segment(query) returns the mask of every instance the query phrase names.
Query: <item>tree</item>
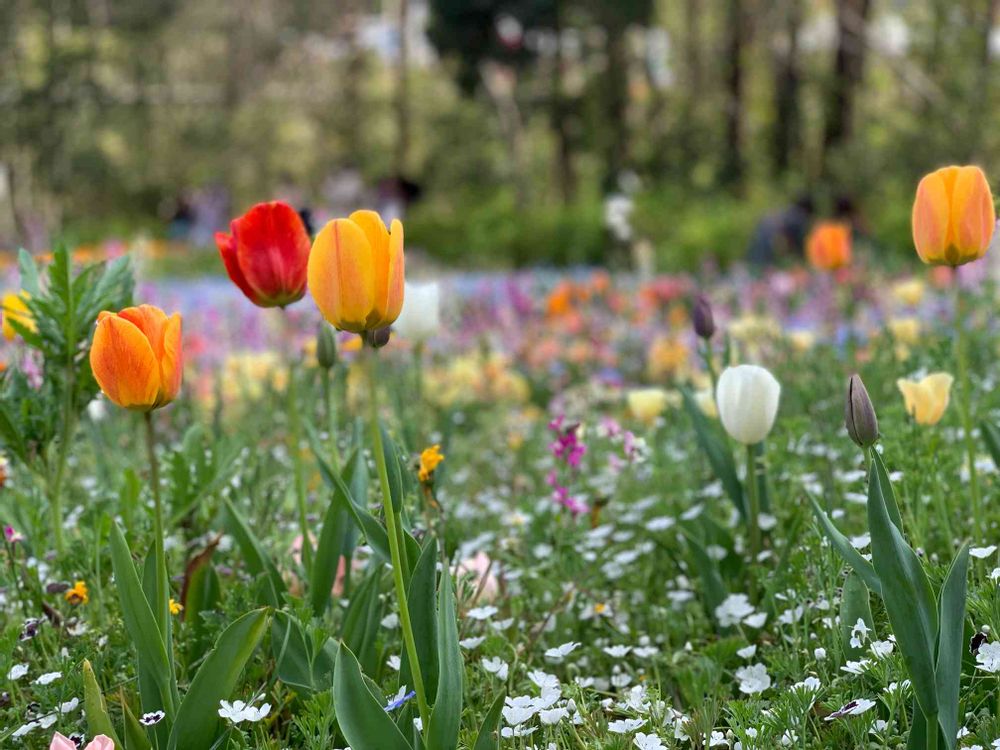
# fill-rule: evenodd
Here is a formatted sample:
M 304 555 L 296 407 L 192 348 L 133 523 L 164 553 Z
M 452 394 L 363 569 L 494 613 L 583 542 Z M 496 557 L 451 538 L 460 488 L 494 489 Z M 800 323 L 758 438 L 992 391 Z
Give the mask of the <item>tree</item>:
M 871 0 L 836 0 L 836 13 L 837 39 L 833 76 L 829 93 L 824 134 L 823 157 L 823 171 L 827 170 L 830 153 L 849 142 L 853 132 L 855 103 L 857 94 L 863 79 L 867 45 L 866 39 L 868 19 L 871 7 Z

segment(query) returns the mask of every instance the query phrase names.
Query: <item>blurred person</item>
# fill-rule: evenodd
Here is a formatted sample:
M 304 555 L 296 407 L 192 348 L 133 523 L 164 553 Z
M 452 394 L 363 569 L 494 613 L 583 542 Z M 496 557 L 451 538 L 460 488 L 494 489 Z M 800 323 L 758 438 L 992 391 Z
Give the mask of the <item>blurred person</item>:
M 812 197 L 804 192 L 792 204 L 783 209 L 766 215 L 759 220 L 755 228 L 747 253 L 747 259 L 752 266 L 762 267 L 776 265 L 788 259 L 803 259 L 805 240 L 811 225 L 815 209 Z

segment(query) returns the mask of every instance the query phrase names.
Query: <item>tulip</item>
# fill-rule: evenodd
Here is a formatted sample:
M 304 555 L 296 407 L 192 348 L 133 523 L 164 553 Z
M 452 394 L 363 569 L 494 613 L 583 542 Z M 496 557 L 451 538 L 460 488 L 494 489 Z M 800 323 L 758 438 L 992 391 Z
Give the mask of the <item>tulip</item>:
M 419 343 L 425 341 L 438 332 L 441 326 L 440 307 L 440 288 L 437 282 L 421 284 L 405 284 L 405 300 L 399 316 L 392 328 L 403 337 Z
M 317 234 L 308 263 L 308 282 L 311 293 L 323 316 L 338 329 L 360 333 L 390 326 L 399 317 L 404 297 L 404 261 L 402 224 L 394 219 L 389 232 L 377 212 L 364 210 L 352 213 L 349 218 L 332 220 Z
M 879 436 L 877 417 L 873 405 L 862 380 L 858 374 L 853 374 L 849 380 L 845 414 L 845 424 L 849 435 L 853 441 L 861 447 L 866 448 L 874 444 Z
M 957 266 L 982 258 L 988 248 L 995 228 L 996 218 L 992 195 L 985 174 L 976 166 L 948 166 L 926 175 L 919 183 L 912 211 L 912 230 L 914 243 L 919 256 L 925 264 Z
M 216 232 L 215 239 L 228 275 L 250 301 L 261 307 L 284 307 L 302 298 L 305 292 L 307 263 L 310 253 L 310 238 L 298 213 L 290 206 L 281 201 L 256 204 L 241 217 L 231 222 L 231 234 Z
M 809 235 L 806 245 L 806 256 L 811 265 L 820 270 L 831 271 L 847 266 L 851 261 L 852 252 L 851 237 L 851 229 L 849 223 L 828 221 L 817 225 Z
M 83 750 L 115 750 L 115 745 L 113 740 L 105 735 L 101 734 L 96 736 L 86 746 Z M 50 743 L 49 750 L 77 750 L 77 746 L 72 740 L 57 732 L 53 737 Z
M 629 412 L 634 418 L 647 423 L 652 423 L 666 408 L 668 400 L 668 395 L 666 391 L 660 388 L 644 388 L 630 391 L 626 397 Z
M 720 419 L 727 433 L 735 440 L 745 445 L 754 445 L 764 440 L 772 429 L 777 411 L 781 387 L 772 374 L 764 368 L 753 365 L 741 365 L 727 368 L 719 377 L 716 390 L 716 400 Z
M 118 406 L 146 412 L 165 406 L 175 399 L 180 389 L 182 374 L 181 317 L 177 312 L 169 317 L 159 308 L 149 305 L 123 309 L 120 313 L 100 312 L 90 355 L 90 363 L 95 377 L 104 394 Z
M 695 299 L 692 311 L 692 320 L 694 330 L 697 336 L 707 341 L 713 336 L 716 331 L 716 327 L 710 302 L 705 296 L 699 294 Z
M 919 425 L 933 425 L 940 421 L 949 403 L 951 387 L 954 379 L 951 374 L 943 372 L 936 372 L 928 375 L 919 381 L 903 379 L 897 380 L 897 386 L 903 395 L 906 410 Z
M 6 340 L 11 341 L 19 334 L 11 323 L 13 321 L 33 332 L 37 330 L 34 320 L 25 302 L 30 298 L 27 292 L 22 291 L 18 294 L 9 293 L 3 296 L 2 303 L 3 320 L 2 325 L 2 333 Z

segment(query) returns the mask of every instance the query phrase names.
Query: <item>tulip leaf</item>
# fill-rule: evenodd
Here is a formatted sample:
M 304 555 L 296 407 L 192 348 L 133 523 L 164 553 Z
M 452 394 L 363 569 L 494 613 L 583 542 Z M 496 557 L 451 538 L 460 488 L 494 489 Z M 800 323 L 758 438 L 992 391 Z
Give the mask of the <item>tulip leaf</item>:
M 702 583 L 703 601 L 709 617 L 714 618 L 714 613 L 717 607 L 724 601 L 728 592 L 719 572 L 717 564 L 708 553 L 703 543 L 689 531 L 685 529 L 682 532 L 689 545 L 694 563 Z
M 436 697 L 426 733 L 428 747 L 437 750 L 457 750 L 462 715 L 464 663 L 459 642 L 452 577 L 446 569 L 442 574 L 439 588 L 437 634 L 438 668 L 438 683 Z
M 340 730 L 353 750 L 411 750 L 410 745 L 370 690 L 362 675 L 357 659 L 348 647 L 342 643 L 336 661 L 334 684 L 334 701 Z
M 438 662 L 436 648 L 438 638 L 437 629 L 437 614 L 436 607 L 438 548 L 437 541 L 432 535 L 425 544 L 411 576 L 407 593 L 407 599 L 421 673 L 425 690 L 428 695 L 436 694 L 438 682 Z M 400 674 L 400 683 L 412 685 L 413 681 L 410 671 L 408 655 L 404 649 Z
M 899 530 L 903 534 L 903 526 L 894 490 L 890 479 L 882 458 L 878 451 L 871 450 L 873 473 L 877 478 L 889 517 Z
M 983 437 L 992 457 L 995 466 L 1000 470 L 1000 432 L 995 425 L 986 420 L 982 420 L 980 426 Z
M 376 561 L 371 565 L 371 571 L 351 596 L 350 603 L 344 616 L 341 634 L 342 641 L 354 653 L 367 672 L 374 673 L 378 666 L 378 654 L 376 648 L 379 625 L 382 615 L 382 606 L 380 594 L 380 582 L 382 577 L 381 564 Z
M 118 746 L 122 746 L 107 711 L 106 703 L 91 664 L 89 660 L 84 659 L 82 667 L 84 687 L 84 709 L 90 734 L 94 736 L 103 734 L 111 739 Z
M 929 582 L 918 557 L 907 544 L 898 528 L 891 520 L 876 472 L 878 468 L 873 464 L 870 474 L 868 505 L 869 526 L 874 567 L 883 583 L 881 592 L 887 614 L 912 683 L 914 692 L 925 716 L 935 716 L 938 712 L 934 657 L 938 628 L 937 608 Z
M 400 514 L 402 510 L 404 490 L 398 453 L 395 444 L 384 426 L 380 422 L 381 439 L 384 458 L 386 464 L 389 483 L 391 504 L 396 513 Z
M 123 710 L 124 726 L 124 733 L 126 740 L 124 747 L 128 750 L 151 750 L 152 746 L 146 728 L 141 725 L 130 708 L 123 695 L 120 702 Z M 163 725 L 162 723 L 155 726 L 158 727 Z M 167 737 L 162 739 L 166 743 Z M 116 748 L 121 745 L 115 745 Z M 152 731 L 156 731 L 155 727 Z
M 881 595 L 881 583 L 874 567 L 859 551 L 854 548 L 847 537 L 838 530 L 825 511 L 821 509 L 816 499 L 810 495 L 809 499 L 814 513 L 824 534 L 843 559 L 860 577 L 871 591 Z
M 254 652 L 266 629 L 268 621 L 268 609 L 262 608 L 245 614 L 230 625 L 220 636 L 213 650 L 208 654 L 194 678 L 177 713 L 169 739 L 168 750 L 182 750 L 211 747 L 216 738 L 220 719 L 218 712 L 220 701 L 231 697 L 241 673 Z
M 727 494 L 744 520 L 747 514 L 743 489 L 730 448 L 720 437 L 695 401 L 687 388 L 681 388 L 685 408 L 694 426 L 697 442 L 706 456 L 716 476 L 721 482 Z
M 494 701 L 481 726 L 472 750 L 499 750 L 500 737 L 498 730 L 500 720 L 505 702 L 505 693 L 500 693 Z
M 164 642 L 149 604 L 143 591 L 128 546 L 116 522 L 112 527 L 110 540 L 113 571 L 121 605 L 122 615 L 126 628 L 139 654 L 140 664 L 148 664 L 148 676 L 154 683 L 159 694 L 158 706 L 163 708 L 172 720 L 175 687 Z
M 288 590 L 276 566 L 241 514 L 227 497 L 224 501 L 231 521 L 230 528 L 242 553 L 248 569 L 252 575 L 263 578 L 264 584 L 261 594 L 264 603 L 276 608 L 282 605 L 283 594 Z
M 954 750 L 959 726 L 959 698 L 963 652 L 967 578 L 969 559 L 969 546 L 966 542 L 956 556 L 941 588 L 939 606 L 940 629 L 937 652 L 936 675 L 940 728 L 949 750 Z
M 862 621 L 869 630 L 874 632 L 874 621 L 870 606 L 869 590 L 860 576 L 852 570 L 845 580 L 841 602 L 840 619 L 842 642 L 845 654 L 848 659 L 859 659 L 864 652 L 864 647 L 855 647 L 851 645 L 852 632 L 857 622 Z
M 324 518 L 322 529 L 313 561 L 313 568 L 310 578 L 310 599 L 314 614 L 318 617 L 322 616 L 329 604 L 331 593 L 341 561 L 346 565 L 346 552 L 347 532 L 355 523 L 347 506 L 353 502 L 349 495 L 348 485 L 350 484 L 355 465 L 349 462 L 342 481 L 335 477 L 331 500 Z

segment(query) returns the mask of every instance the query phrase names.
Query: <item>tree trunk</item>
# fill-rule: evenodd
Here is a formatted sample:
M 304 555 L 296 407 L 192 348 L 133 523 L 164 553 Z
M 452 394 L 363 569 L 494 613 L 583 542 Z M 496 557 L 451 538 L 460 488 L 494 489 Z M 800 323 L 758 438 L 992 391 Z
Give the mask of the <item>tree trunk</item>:
M 566 95 L 563 77 L 564 71 L 564 64 L 562 40 L 561 1 L 557 0 L 554 4 L 554 32 L 556 39 L 556 48 L 552 63 L 551 100 L 550 110 L 551 116 L 551 125 L 556 137 L 556 150 L 554 164 L 555 174 L 563 204 L 570 204 L 576 195 L 576 176 L 573 161 L 571 135 L 569 125 L 571 114 L 571 107 Z
M 824 171 L 828 165 L 830 152 L 847 143 L 852 136 L 856 94 L 863 79 L 866 45 L 866 28 L 871 5 L 871 0 L 837 0 L 837 44 L 834 73 L 826 116 L 823 159 Z
M 743 0 L 727 0 L 725 53 L 726 57 L 726 88 L 727 98 L 725 110 L 725 149 L 722 176 L 724 181 L 738 191 L 742 189 L 745 169 L 743 149 L 743 132 L 744 80 L 742 60 L 746 39 L 747 22 Z
M 395 111 L 397 126 L 397 134 L 395 167 L 398 174 L 405 175 L 408 164 L 411 137 L 410 126 L 409 83 L 409 45 L 407 32 L 409 21 L 409 0 L 398 0 L 399 47 L 396 76 Z
M 627 116 L 628 77 L 625 26 L 616 21 L 607 25 L 605 29 L 607 36 L 607 69 L 605 77 L 605 92 L 604 99 L 606 123 L 606 131 L 604 153 L 605 172 L 603 182 L 604 191 L 609 192 L 616 189 L 619 177 L 625 165 L 628 136 Z
M 800 144 L 800 113 L 799 102 L 800 82 L 798 36 L 802 20 L 802 0 L 787 0 L 781 8 L 780 29 L 780 38 L 774 61 L 775 85 L 775 111 L 772 142 L 772 167 L 775 175 L 783 175 L 790 169 L 793 155 L 798 151 Z

